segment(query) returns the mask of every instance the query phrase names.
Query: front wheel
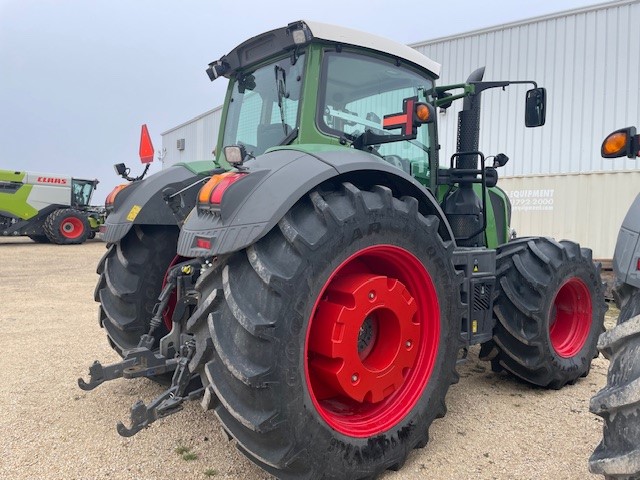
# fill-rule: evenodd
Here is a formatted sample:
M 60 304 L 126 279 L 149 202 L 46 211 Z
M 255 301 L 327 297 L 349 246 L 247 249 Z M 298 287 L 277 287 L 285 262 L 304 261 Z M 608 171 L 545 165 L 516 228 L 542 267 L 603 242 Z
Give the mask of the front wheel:
M 44 223 L 44 229 L 49 240 L 54 243 L 63 245 L 72 244 L 79 244 L 83 243 L 87 240 L 90 229 L 88 218 L 84 213 L 74 209 L 59 209 L 49 214 Z
M 439 238 L 437 217 L 420 215 L 415 198 L 394 198 L 388 188 L 379 186 L 367 191 L 346 183 L 334 189 L 313 191 L 295 205 L 269 234 L 250 247 L 227 258 L 200 279 L 201 301 L 208 307 L 203 314 L 190 320 L 198 345 L 212 345 L 199 363 L 203 378 L 216 413 L 226 430 L 237 440 L 240 450 L 258 465 L 279 478 L 340 478 L 357 479 L 374 476 L 388 468 L 398 469 L 412 449 L 426 444 L 431 421 L 445 413 L 444 397 L 454 378 L 460 310 L 459 286 L 451 262 L 453 244 Z
M 514 241 L 499 247 L 497 251 L 497 294 L 494 306 L 494 314 L 497 320 L 492 343 L 483 345 L 482 355 L 491 358 L 493 371 L 505 370 L 526 381 L 536 385 L 557 389 L 588 374 L 592 360 L 597 354 L 596 346 L 598 337 L 603 330 L 604 316 L 606 309 L 599 269 L 592 261 L 590 249 L 581 249 L 578 244 L 568 241 L 557 242 L 549 238 L 530 237 Z

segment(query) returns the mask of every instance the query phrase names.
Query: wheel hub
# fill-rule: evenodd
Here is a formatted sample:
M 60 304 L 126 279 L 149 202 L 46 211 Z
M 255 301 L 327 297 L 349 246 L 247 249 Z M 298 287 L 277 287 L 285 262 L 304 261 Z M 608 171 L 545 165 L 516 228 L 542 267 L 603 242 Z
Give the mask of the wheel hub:
M 307 383 L 314 406 L 331 427 L 344 434 L 357 437 L 367 437 L 390 429 L 413 408 L 428 382 L 436 360 L 440 336 L 440 319 L 437 295 L 430 277 L 422 263 L 408 251 L 391 245 L 378 245 L 366 248 L 352 255 L 335 270 L 322 289 L 313 309 L 307 332 L 305 351 L 307 361 L 305 367 Z
M 319 323 L 310 344 L 311 350 L 318 354 L 317 360 L 311 364 L 335 390 L 359 402 L 378 403 L 398 389 L 403 383 L 405 371 L 414 364 L 417 350 L 412 348 L 414 339 L 420 338 L 420 327 L 414 320 L 417 309 L 415 300 L 400 281 L 383 276 L 358 274 L 345 276 L 334 282 L 318 309 L 317 319 Z
M 82 235 L 84 227 L 81 220 L 74 217 L 70 217 L 63 220 L 60 225 L 60 233 L 65 237 L 71 239 L 77 238 Z

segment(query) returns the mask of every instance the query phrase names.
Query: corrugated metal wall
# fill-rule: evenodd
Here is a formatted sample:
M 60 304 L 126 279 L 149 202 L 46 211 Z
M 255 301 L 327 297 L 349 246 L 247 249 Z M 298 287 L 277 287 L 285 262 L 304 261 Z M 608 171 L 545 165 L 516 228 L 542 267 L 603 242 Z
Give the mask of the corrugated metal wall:
M 524 106 L 525 86 L 510 86 L 504 93 L 498 88 L 483 94 L 480 149 L 486 154 L 505 153 L 512 159 L 499 173 L 506 176 L 517 175 L 570 173 L 621 170 L 638 168 L 634 160 L 604 160 L 598 155 L 603 136 L 615 129 L 640 122 L 640 27 L 640 0 L 609 3 L 583 9 L 412 45 L 417 50 L 442 64 L 440 85 L 464 82 L 473 69 L 486 65 L 484 80 L 534 80 L 547 89 L 548 97 L 547 123 L 544 127 L 533 129 L 524 128 Z M 457 114 L 461 106 L 459 101 L 440 117 L 440 141 L 446 158 L 454 152 Z
M 165 155 L 163 159 L 163 166 L 167 166 L 177 162 L 214 159 L 213 151 L 216 145 L 222 111 L 222 107 L 218 107 L 182 124 L 162 133 L 162 143 L 165 150 Z M 178 140 L 184 140 L 184 149 L 178 149 Z
M 575 240 L 591 248 L 596 258 L 611 258 L 619 227 L 629 205 L 640 189 L 640 162 L 632 159 L 602 160 L 599 148 L 604 137 L 613 130 L 640 123 L 640 0 L 608 3 L 413 45 L 419 51 L 442 64 L 440 85 L 463 82 L 474 69 L 486 65 L 484 80 L 534 80 L 546 88 L 548 96 L 546 126 L 529 130 L 524 125 L 524 96 L 527 86 L 510 86 L 504 93 L 498 89 L 483 93 L 480 148 L 487 156 L 502 152 L 510 157 L 509 163 L 498 171 L 501 177 L 499 185 L 509 193 L 514 207 L 512 225 L 520 235 L 544 235 Z M 457 113 L 462 106 L 459 102 L 439 116 L 439 130 L 443 164 L 456 149 Z

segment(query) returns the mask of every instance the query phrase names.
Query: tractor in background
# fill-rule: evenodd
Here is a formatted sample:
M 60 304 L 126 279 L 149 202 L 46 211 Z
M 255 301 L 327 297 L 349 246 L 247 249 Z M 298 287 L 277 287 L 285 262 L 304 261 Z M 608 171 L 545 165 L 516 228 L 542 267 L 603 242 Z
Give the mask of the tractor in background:
M 613 261 L 615 278 L 614 297 L 620 311 L 616 327 L 602 334 L 598 343 L 599 350 L 610 362 L 606 386 L 591 399 L 590 411 L 604 419 L 603 438 L 589 460 L 590 470 L 594 473 L 604 474 L 606 478 L 613 478 L 621 480 L 640 480 L 640 193 L 627 212 L 618 235 Z M 636 134 L 635 126 L 613 132 L 605 138 L 600 151 L 604 158 L 627 157 L 632 158 L 640 157 L 640 135 Z
M 5 170 L 0 170 L 0 233 L 4 236 L 27 236 L 38 243 L 73 244 L 80 244 L 89 239 L 94 238 L 104 220 L 104 209 L 90 205 L 91 197 L 98 184 L 98 180 L 79 179 L 64 175 Z
M 590 250 L 570 241 L 539 237 L 509 239 L 510 201 L 498 184 L 498 169 L 509 160 L 502 152 L 487 157 L 478 149 L 482 92 L 526 83 L 525 126 L 538 127 L 545 123 L 546 91 L 531 81 L 484 81 L 482 67 L 461 84 L 437 86 L 440 65 L 410 48 L 374 35 L 320 23 L 300 21 L 251 38 L 208 66 L 209 79 L 228 78 L 214 170 L 178 165 L 125 188 L 117 196 L 104 233 L 110 249 L 100 263 L 96 299 L 101 303 L 99 319 L 124 360 L 111 366 L 93 362 L 89 380 L 77 380 L 86 391 L 114 378 L 173 374 L 169 388 L 147 405 L 138 401 L 132 408 L 130 426 L 118 423 L 118 433 L 130 437 L 163 416 L 178 412 L 187 399 L 200 399 L 204 409 L 211 409 L 241 451 L 264 470 L 280 478 L 373 478 L 387 469 L 400 469 L 411 450 L 426 445 L 430 423 L 445 414 L 445 395 L 457 376 L 454 365 L 465 358 L 471 345 L 482 344 L 480 355 L 499 370 L 541 387 L 560 388 L 588 374 L 606 309 L 598 265 L 593 264 Z M 441 161 L 436 110 L 461 99 L 456 153 Z M 144 288 L 160 292 L 154 300 Z

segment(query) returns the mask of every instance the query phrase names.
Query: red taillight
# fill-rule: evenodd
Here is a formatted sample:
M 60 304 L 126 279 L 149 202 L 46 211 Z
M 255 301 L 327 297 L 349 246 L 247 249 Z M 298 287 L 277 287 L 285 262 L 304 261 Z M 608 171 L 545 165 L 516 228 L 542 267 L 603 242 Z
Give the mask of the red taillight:
M 637 263 L 637 270 L 640 271 L 640 258 L 638 258 Z
M 198 237 L 196 237 L 195 246 L 198 248 L 207 249 L 207 250 L 211 249 L 211 240 L 206 238 Z
M 231 185 L 245 176 L 245 173 L 227 172 L 223 174 L 213 176 L 201 189 L 198 195 L 198 205 L 204 207 L 219 207 L 221 203 L 224 194 Z

